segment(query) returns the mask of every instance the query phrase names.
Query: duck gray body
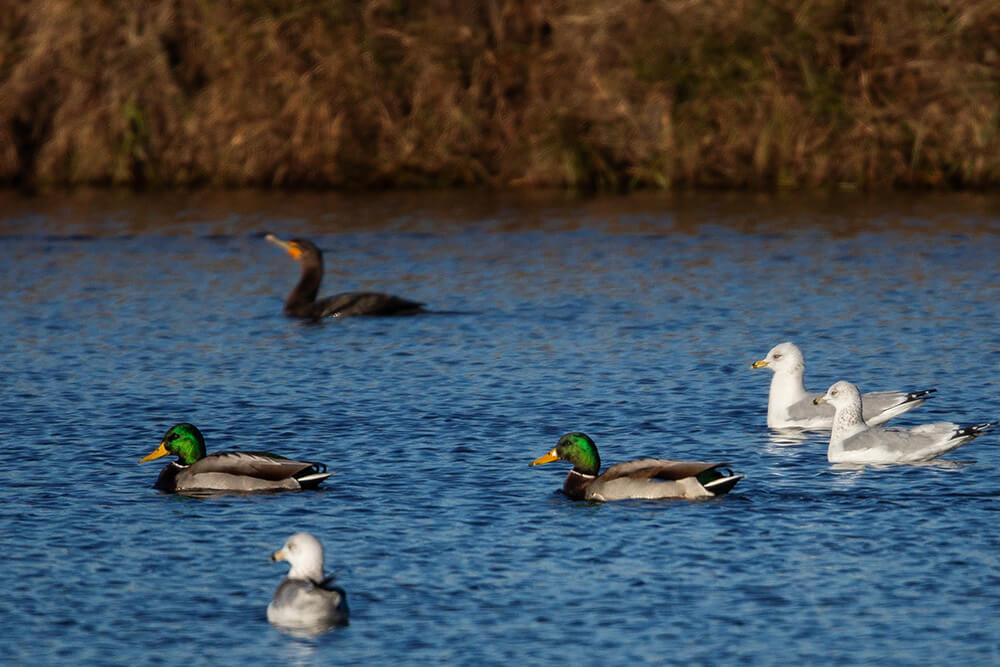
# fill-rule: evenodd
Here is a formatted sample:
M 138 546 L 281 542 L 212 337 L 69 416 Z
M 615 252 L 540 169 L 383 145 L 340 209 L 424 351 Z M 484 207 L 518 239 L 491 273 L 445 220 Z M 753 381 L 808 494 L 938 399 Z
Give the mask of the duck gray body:
M 168 464 L 162 469 L 153 488 L 165 491 L 221 490 L 249 492 L 275 490 L 293 490 L 315 488 L 331 474 L 322 463 L 297 461 L 262 452 L 218 452 L 206 456 L 190 465 L 183 465 L 175 461 Z
M 153 488 L 169 492 L 204 491 L 246 491 L 291 490 L 315 488 L 330 475 L 323 463 L 298 461 L 267 452 L 229 451 L 207 454 L 203 435 L 197 427 L 187 422 L 172 426 L 164 436 L 158 448 L 139 461 L 144 462 L 171 455 L 178 457 L 162 469 Z
M 559 460 L 570 462 L 574 465 L 565 478 L 562 491 L 569 499 L 603 501 L 628 499 L 703 498 L 725 495 L 744 475 L 734 475 L 723 467 L 728 464 L 648 458 L 629 461 L 617 464 L 600 473 L 600 456 L 592 439 L 584 433 L 572 432 L 562 436 L 554 449 L 531 462 L 531 467 Z
M 603 473 L 596 477 L 570 470 L 564 482 L 563 491 L 568 498 L 579 500 L 609 501 L 627 499 L 654 499 L 675 498 L 692 499 L 713 497 L 727 493 L 743 476 L 720 474 L 718 479 L 704 484 L 697 477 L 703 473 L 715 470 L 728 464 L 648 458 L 624 462 L 611 466 Z

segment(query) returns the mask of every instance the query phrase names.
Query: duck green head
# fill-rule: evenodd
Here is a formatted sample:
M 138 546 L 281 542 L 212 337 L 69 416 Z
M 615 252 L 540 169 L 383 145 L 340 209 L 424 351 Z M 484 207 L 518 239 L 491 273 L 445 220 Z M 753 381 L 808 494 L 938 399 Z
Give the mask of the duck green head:
M 190 465 L 205 457 L 206 453 L 203 435 L 198 428 L 189 423 L 181 423 L 174 426 L 167 431 L 157 449 L 138 461 L 143 462 L 157 459 L 164 456 L 173 455 L 177 456 L 180 463 L 184 465 Z
M 582 432 L 572 432 L 562 436 L 553 450 L 531 462 L 530 466 L 540 465 L 558 460 L 568 461 L 573 464 L 573 470 L 580 473 L 596 476 L 600 469 L 600 458 L 595 444 L 591 438 Z

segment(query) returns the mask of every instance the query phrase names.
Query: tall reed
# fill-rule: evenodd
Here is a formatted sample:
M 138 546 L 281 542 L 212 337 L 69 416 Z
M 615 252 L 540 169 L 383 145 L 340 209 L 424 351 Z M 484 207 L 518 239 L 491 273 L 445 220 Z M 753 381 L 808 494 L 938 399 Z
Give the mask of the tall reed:
M 364 187 L 557 186 L 596 189 L 719 187 L 983 188 L 1000 186 L 1000 4 L 993 0 L 476 0 L 252 1 L 217 3 L 200 0 L 11 0 L 0 7 L 0 182 L 17 185 Z

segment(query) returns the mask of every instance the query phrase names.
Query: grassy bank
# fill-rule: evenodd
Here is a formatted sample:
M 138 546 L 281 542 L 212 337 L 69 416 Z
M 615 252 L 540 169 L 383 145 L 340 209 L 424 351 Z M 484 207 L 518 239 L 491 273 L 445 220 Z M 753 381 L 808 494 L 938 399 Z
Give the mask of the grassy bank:
M 982 188 L 1000 186 L 1000 6 L 996 1 L 836 0 L 664 0 L 553 0 L 300 2 L 273 0 L 215 3 L 192 0 L 105 1 L 13 0 L 0 7 L 0 182 L 28 187 L 53 185 L 354 187 L 433 186 L 564 186 L 599 189 L 714 187 Z

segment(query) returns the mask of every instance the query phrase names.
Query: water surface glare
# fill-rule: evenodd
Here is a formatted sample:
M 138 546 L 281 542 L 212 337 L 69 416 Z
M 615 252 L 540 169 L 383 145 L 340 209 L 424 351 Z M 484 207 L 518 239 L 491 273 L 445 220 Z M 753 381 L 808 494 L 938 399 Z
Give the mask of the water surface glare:
M 956 664 L 1000 661 L 1000 473 L 1000 434 L 994 431 L 932 465 L 856 468 L 828 464 L 825 433 L 773 434 L 764 427 L 769 372 L 748 369 L 776 343 L 793 339 L 806 353 L 808 388 L 818 391 L 843 378 L 870 390 L 938 388 L 935 398 L 893 424 L 947 420 L 965 424 L 1000 419 L 1000 198 L 988 196 L 865 197 L 642 196 L 575 200 L 546 195 L 386 194 L 375 196 L 240 193 L 133 196 L 83 193 L 69 198 L 0 198 L 2 328 L 6 335 L 0 433 L 5 455 L 0 491 L 4 586 L 0 598 L 6 661 L 21 664 L 453 663 Z M 704 502 L 572 503 L 558 494 L 567 465 L 527 466 L 571 429 L 593 436 L 606 465 L 644 455 L 726 461 L 747 476 L 728 497 Z M 196 498 L 160 494 L 150 488 L 164 462 L 136 463 L 180 420 L 198 424 L 210 450 L 249 449 L 326 462 L 336 473 L 318 492 Z M 264 607 L 288 568 L 267 557 L 300 529 L 319 536 L 351 606 L 351 625 L 313 638 L 286 635 L 267 624 Z M 323 294 L 356 289 L 382 290 L 425 302 L 440 314 L 408 318 L 334 320 L 312 325 L 282 317 L 282 302 L 298 277 L 297 268 L 263 233 L 309 237 L 327 253 Z

